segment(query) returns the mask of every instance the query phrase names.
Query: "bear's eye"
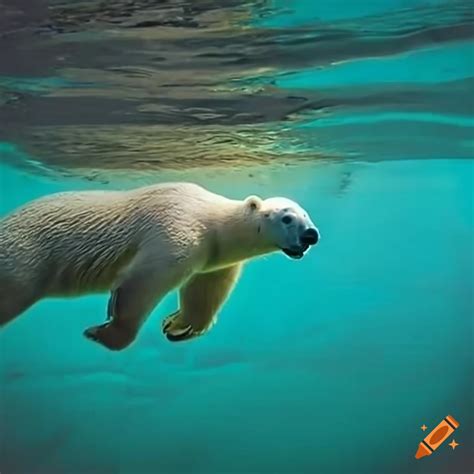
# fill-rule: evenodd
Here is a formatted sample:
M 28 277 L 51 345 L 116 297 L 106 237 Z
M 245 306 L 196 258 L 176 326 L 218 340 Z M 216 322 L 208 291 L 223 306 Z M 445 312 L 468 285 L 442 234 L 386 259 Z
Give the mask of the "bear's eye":
M 293 220 L 291 216 L 290 216 L 287 215 L 282 218 L 282 222 L 285 224 L 290 224 L 292 221 Z

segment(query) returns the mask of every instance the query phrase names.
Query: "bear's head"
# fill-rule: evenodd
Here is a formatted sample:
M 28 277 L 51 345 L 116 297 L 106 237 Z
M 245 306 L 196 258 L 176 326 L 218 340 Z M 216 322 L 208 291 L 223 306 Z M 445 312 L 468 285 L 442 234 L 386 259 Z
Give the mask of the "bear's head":
M 279 197 L 275 197 L 263 200 L 256 196 L 249 196 L 246 200 L 247 207 L 256 219 L 259 233 L 263 239 L 267 240 L 268 244 L 283 251 L 286 255 L 293 259 L 300 259 L 310 247 L 318 243 L 320 235 L 318 230 L 305 210 L 295 202 L 285 198 Z

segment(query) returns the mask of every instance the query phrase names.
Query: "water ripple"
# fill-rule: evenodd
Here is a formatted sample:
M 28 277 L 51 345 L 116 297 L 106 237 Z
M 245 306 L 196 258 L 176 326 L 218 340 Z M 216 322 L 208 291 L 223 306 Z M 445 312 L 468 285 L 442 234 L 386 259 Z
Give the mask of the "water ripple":
M 0 141 L 0 159 L 21 167 L 36 162 L 43 168 L 94 178 L 98 170 L 142 172 L 152 175 L 158 170 L 226 169 L 240 167 L 269 166 L 332 159 L 358 159 L 463 158 L 472 156 L 473 64 L 474 11 L 471 2 L 460 0 L 425 2 L 387 2 L 356 10 L 344 7 L 344 11 L 298 0 L 291 11 L 279 1 L 186 1 L 118 0 L 114 2 L 41 0 L 26 1 L 0 0 L 0 8 L 6 13 L 0 21 Z M 11 153 L 11 143 L 21 152 Z

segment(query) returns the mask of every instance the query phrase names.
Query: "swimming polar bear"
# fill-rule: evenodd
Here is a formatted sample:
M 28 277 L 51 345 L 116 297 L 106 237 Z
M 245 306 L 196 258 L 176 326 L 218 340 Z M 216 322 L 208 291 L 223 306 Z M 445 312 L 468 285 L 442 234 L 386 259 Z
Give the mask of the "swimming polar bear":
M 133 342 L 146 318 L 165 295 L 173 289 L 179 288 L 179 310 L 163 320 L 162 330 L 170 341 L 188 340 L 205 333 L 212 325 L 220 308 L 236 284 L 244 262 L 254 257 L 280 250 L 293 259 L 300 259 L 310 247 L 319 241 L 319 232 L 306 212 L 297 203 L 285 198 L 275 197 L 263 200 L 254 195 L 242 200 L 232 200 L 190 183 L 168 183 L 143 187 L 129 191 L 90 191 L 58 193 L 34 201 L 17 210 L 0 221 L 0 324 L 4 325 L 22 313 L 33 304 L 44 297 L 71 296 L 110 291 L 106 323 L 84 330 L 85 336 L 112 350 L 121 350 Z

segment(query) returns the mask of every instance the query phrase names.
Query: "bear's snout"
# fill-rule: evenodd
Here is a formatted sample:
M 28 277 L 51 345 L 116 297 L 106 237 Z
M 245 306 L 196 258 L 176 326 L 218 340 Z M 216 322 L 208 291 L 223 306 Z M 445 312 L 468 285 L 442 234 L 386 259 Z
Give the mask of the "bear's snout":
M 300 238 L 301 243 L 309 246 L 318 244 L 319 238 L 320 238 L 318 230 L 315 228 L 307 228 L 303 233 Z

